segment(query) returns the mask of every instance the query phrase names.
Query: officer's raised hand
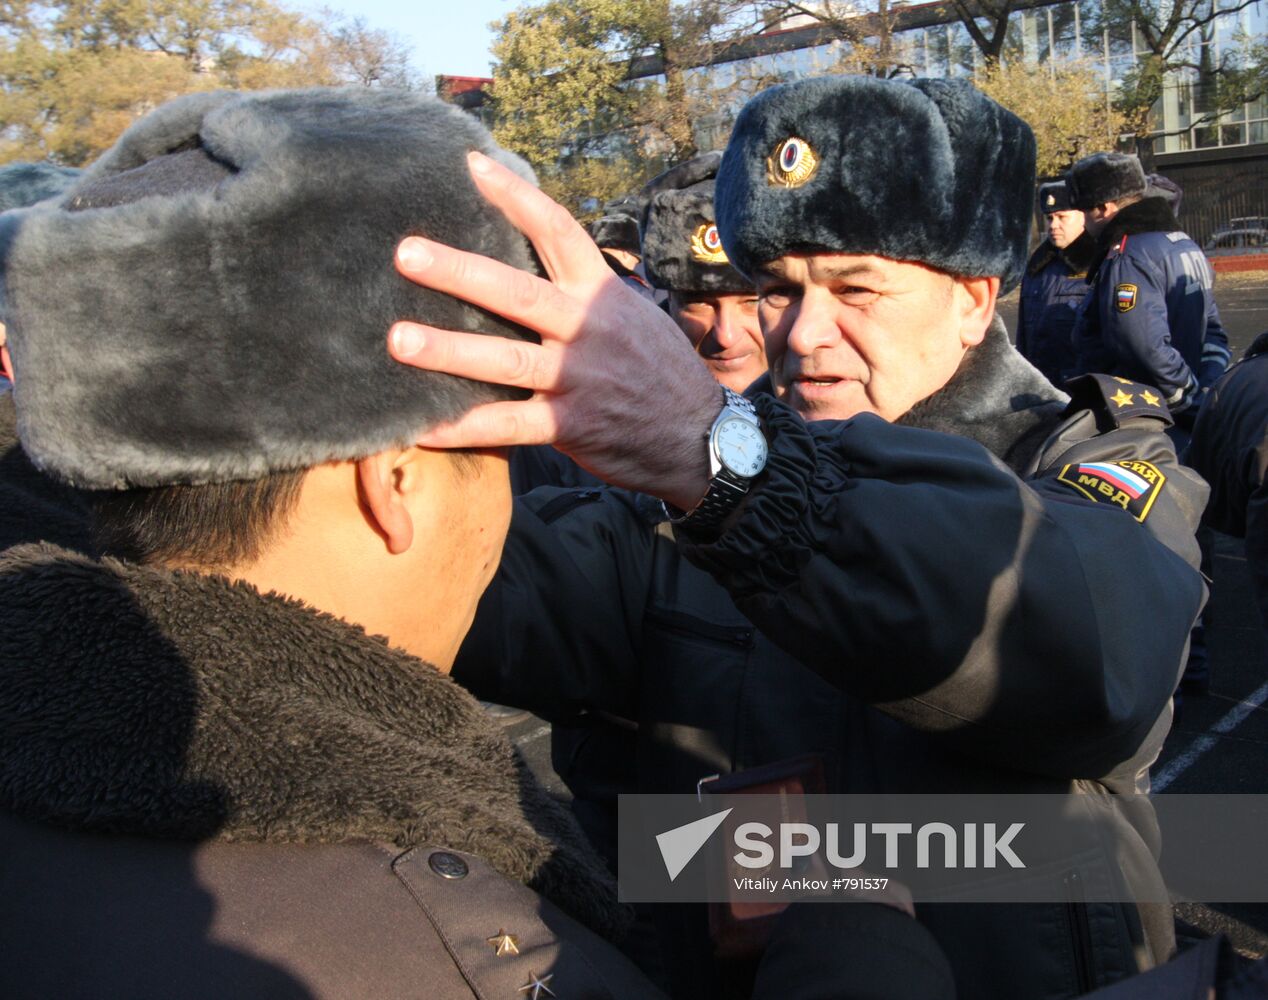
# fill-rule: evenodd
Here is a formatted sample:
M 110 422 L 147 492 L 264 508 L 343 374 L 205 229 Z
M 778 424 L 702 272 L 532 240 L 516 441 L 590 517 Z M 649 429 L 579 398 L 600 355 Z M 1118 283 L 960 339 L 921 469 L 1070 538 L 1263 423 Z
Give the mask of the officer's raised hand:
M 652 493 L 688 510 L 705 494 L 710 475 L 704 436 L 722 406 L 721 391 L 674 323 L 656 306 L 624 286 L 608 267 L 594 243 L 563 207 L 495 161 L 472 151 L 468 162 L 476 185 L 534 244 L 549 278 L 538 278 L 497 262 L 420 238 L 406 238 L 397 249 L 396 266 L 404 276 L 510 319 L 541 335 L 541 345 L 441 330 L 410 322 L 395 323 L 388 340 L 395 359 L 419 367 L 532 390 L 531 399 L 475 407 L 458 421 L 425 434 L 418 443 L 432 447 L 495 447 L 552 442 L 589 470 L 612 483 Z

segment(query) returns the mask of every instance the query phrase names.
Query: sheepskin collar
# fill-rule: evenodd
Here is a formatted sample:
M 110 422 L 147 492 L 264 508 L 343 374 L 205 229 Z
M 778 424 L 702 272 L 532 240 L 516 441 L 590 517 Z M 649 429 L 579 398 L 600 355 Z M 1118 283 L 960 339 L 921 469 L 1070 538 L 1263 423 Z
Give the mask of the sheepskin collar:
M 1073 275 L 1089 274 L 1089 267 L 1097 255 L 1098 244 L 1085 230 L 1077 238 L 1064 248 L 1059 249 L 1047 238 L 1036 249 L 1028 262 L 1027 271 L 1031 276 L 1038 275 L 1056 259 L 1060 259 Z
M 0 560 L 0 807 L 33 821 L 82 830 L 170 839 L 328 843 L 354 840 L 444 846 L 477 854 L 506 876 L 531 886 L 599 933 L 616 934 L 625 919 L 608 876 L 565 811 L 534 780 L 518 754 L 465 690 L 426 664 L 345 622 L 299 603 L 219 578 L 144 568 L 107 559 L 100 562 L 50 545 L 11 548 Z
M 922 401 L 897 420 L 898 424 L 959 435 L 977 441 L 1017 472 L 1023 469 L 1056 425 L 1069 399 L 1020 355 L 1010 343 L 1002 321 L 996 315 L 983 342 L 968 351 L 955 374 L 942 389 Z

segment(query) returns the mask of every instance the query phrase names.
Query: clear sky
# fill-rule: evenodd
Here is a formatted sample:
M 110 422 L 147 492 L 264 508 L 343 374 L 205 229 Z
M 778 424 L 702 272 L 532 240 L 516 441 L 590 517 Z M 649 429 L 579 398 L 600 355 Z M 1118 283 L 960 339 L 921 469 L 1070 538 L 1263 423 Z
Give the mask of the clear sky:
M 402 37 L 414 48 L 414 66 L 428 77 L 440 74 L 475 76 L 488 76 L 490 60 L 488 49 L 492 38 L 488 23 L 504 16 L 523 4 L 523 0 L 379 0 L 302 0 L 296 5 L 311 12 L 324 6 L 349 15 L 363 17 L 370 27 L 390 30 Z

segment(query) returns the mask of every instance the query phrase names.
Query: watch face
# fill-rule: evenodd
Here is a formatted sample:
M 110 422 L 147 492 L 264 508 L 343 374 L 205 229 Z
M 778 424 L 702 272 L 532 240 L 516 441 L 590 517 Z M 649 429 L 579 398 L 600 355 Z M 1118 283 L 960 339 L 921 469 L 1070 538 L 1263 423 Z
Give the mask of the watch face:
M 767 444 L 759 428 L 750 421 L 737 417 L 725 421 L 718 427 L 715 439 L 717 456 L 728 471 L 745 478 L 752 478 L 759 474 L 765 466 L 767 457 Z

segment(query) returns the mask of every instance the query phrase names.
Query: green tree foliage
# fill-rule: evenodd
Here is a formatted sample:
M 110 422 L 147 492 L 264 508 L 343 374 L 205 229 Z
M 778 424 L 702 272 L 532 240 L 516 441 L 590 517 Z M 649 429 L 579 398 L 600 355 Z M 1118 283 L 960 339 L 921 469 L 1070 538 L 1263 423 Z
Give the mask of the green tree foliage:
M 519 8 L 495 24 L 493 105 L 496 139 L 531 162 L 546 190 L 577 211 L 628 191 L 669 163 L 697 154 L 697 124 L 727 101 L 727 93 L 690 69 L 709 63 L 752 28 L 751 5 L 721 0 L 678 2 L 671 0 L 548 0 Z
M 166 100 L 185 93 L 227 87 L 250 89 L 283 86 L 351 84 L 408 86 L 417 84 L 403 45 L 389 34 L 369 29 L 363 21 L 342 19 L 328 11 L 310 18 L 263 0 L 63 0 L 49 4 L 7 0 L 0 7 L 0 162 L 48 159 L 78 167 L 108 148 L 132 121 Z

